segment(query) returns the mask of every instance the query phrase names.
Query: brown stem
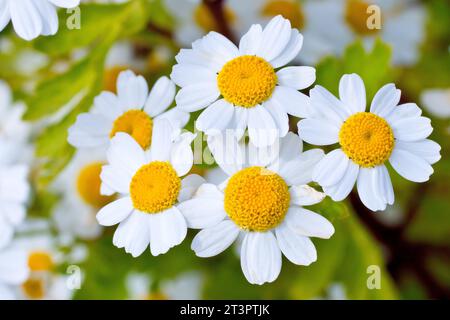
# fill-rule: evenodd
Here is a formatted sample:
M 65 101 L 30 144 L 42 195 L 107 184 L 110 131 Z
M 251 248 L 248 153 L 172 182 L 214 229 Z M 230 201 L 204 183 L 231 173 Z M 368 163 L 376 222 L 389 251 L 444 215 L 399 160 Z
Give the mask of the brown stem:
M 173 39 L 173 34 L 171 30 L 168 30 L 160 27 L 156 25 L 151 22 L 148 22 L 147 25 L 147 30 L 150 32 L 156 33 L 164 37 L 169 39 Z
M 222 34 L 234 43 L 236 43 L 236 39 L 226 19 L 224 7 L 224 0 L 203 0 L 204 5 L 208 8 L 214 18 L 214 19 L 217 24 L 218 32 Z

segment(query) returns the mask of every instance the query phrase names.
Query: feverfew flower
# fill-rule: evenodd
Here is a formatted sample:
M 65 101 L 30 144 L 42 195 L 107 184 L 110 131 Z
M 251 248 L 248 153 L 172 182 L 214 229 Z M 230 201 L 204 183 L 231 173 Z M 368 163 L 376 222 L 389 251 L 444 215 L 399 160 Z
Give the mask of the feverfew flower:
M 288 131 L 288 114 L 300 117 L 309 116 L 309 98 L 296 90 L 308 88 L 315 80 L 315 69 L 311 67 L 291 67 L 281 68 L 297 56 L 302 46 L 303 36 L 295 29 L 291 29 L 290 21 L 278 16 L 271 20 L 264 29 L 258 24 L 252 26 L 248 32 L 241 39 L 238 48 L 230 41 L 219 33 L 212 32 L 192 44 L 192 49 L 182 49 L 176 57 L 178 64 L 173 67 L 171 78 L 181 88 L 176 97 L 177 109 L 188 112 L 193 112 L 206 108 L 197 119 L 196 125 L 197 129 L 209 135 L 229 129 L 235 130 L 237 139 L 241 139 L 247 127 L 251 143 L 257 146 L 265 146 L 273 144 L 277 136 L 284 137 Z
M 324 198 L 323 194 L 306 185 L 311 181 L 313 167 L 323 158 L 323 151 L 316 149 L 302 152 L 302 143 L 298 136 L 290 132 L 281 141 L 279 152 L 265 152 L 264 148 L 256 149 L 250 143 L 246 146 L 241 143 L 225 141 L 226 148 L 215 142 L 211 151 L 221 168 L 228 174 L 229 178 L 219 186 L 208 183 L 202 184 L 192 199 L 180 204 L 179 209 L 184 215 L 189 228 L 202 229 L 195 237 L 192 243 L 192 248 L 198 257 L 212 257 L 222 252 L 238 239 L 242 238 L 240 257 L 242 270 L 247 280 L 253 284 L 261 284 L 274 281 L 281 271 L 282 253 L 293 263 L 300 265 L 308 265 L 317 260 L 316 249 L 309 237 L 330 238 L 334 232 L 332 224 L 322 216 L 302 207 L 318 203 Z
M 68 142 L 77 148 L 108 147 L 111 138 L 119 132 L 129 133 L 139 144 L 144 149 L 150 148 L 153 127 L 162 119 L 167 119 L 174 128 L 181 128 L 189 121 L 189 114 L 176 109 L 166 110 L 172 104 L 175 94 L 175 85 L 166 77 L 160 77 L 148 94 L 148 84 L 142 76 L 137 76 L 131 71 L 120 72 L 117 82 L 117 96 L 111 92 L 104 91 L 94 99 L 94 108 L 88 113 L 84 113 L 79 115 L 75 124 L 69 130 Z
M 31 40 L 41 35 L 55 35 L 58 29 L 58 18 L 56 10 L 56 7 L 69 8 L 73 8 L 79 5 L 80 0 L 41 0 L 37 1 L 25 0 L 20 1 L 16 0 L 0 0 L 0 31 L 2 31 L 9 22 L 11 20 L 16 33 L 22 38 L 26 40 Z
M 16 298 L 15 292 L 15 288 L 16 288 L 25 282 L 29 274 L 29 270 L 27 260 L 27 255 L 25 251 L 18 248 L 6 248 L 1 250 L 0 251 L 0 300 L 12 300 Z
M 359 196 L 364 205 L 373 211 L 384 210 L 387 204 L 394 204 L 394 192 L 388 171 L 385 165 L 388 160 L 394 169 L 403 177 L 414 182 L 426 182 L 434 171 L 431 165 L 440 160 L 440 146 L 427 138 L 433 130 L 429 119 L 421 116 L 421 109 L 415 103 L 398 104 L 400 100 L 400 92 L 393 83 L 385 85 L 376 93 L 370 107 L 370 111 L 366 111 L 366 95 L 364 83 L 358 75 L 351 74 L 342 76 L 339 86 L 340 99 L 336 98 L 323 87 L 317 86 L 310 91 L 311 105 L 316 113 L 311 117 L 301 120 L 298 125 L 299 135 L 304 141 L 316 145 L 331 145 L 339 143 L 340 148 L 328 153 L 314 170 L 313 179 L 322 186 L 326 194 L 336 201 L 345 199 L 356 183 Z
M 186 177 L 183 181 L 180 177 L 188 173 L 193 163 L 193 153 L 190 145 L 194 137 L 192 133 L 185 133 L 179 136 L 173 142 L 173 130 L 168 121 L 164 120 L 155 124 L 152 137 L 152 143 L 149 151 L 145 152 L 137 142 L 125 133 L 118 133 L 112 140 L 111 145 L 107 152 L 108 165 L 104 166 L 101 175 L 102 182 L 110 190 L 120 194 L 119 199 L 102 208 L 97 215 L 97 219 L 101 225 L 108 226 L 119 224 L 115 232 L 113 240 L 114 245 L 137 257 L 150 245 L 150 252 L 155 256 L 166 252 L 183 241 L 187 232 L 187 224 L 178 207 L 194 190 Z

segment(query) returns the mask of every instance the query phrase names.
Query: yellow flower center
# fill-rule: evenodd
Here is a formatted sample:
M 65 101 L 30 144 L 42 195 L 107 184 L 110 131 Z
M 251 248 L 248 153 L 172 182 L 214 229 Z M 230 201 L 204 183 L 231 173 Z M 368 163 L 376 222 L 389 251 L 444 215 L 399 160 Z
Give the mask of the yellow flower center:
M 173 206 L 177 199 L 181 186 L 181 180 L 178 176 L 175 170 L 169 162 L 155 161 L 143 166 L 134 174 L 130 186 L 130 192 L 134 207 L 142 212 L 151 213 L 158 213 Z
M 116 87 L 117 79 L 119 75 L 122 71 L 128 70 L 129 68 L 125 66 L 113 66 L 113 67 L 106 69 L 105 70 L 103 76 L 103 89 L 111 92 L 116 93 Z
M 238 106 L 250 108 L 255 106 L 270 98 L 277 82 L 277 77 L 274 69 L 267 61 L 262 58 L 256 56 L 244 55 L 231 60 L 224 65 L 219 73 L 217 78 L 219 90 L 226 101 Z
M 369 29 L 368 25 L 368 21 L 371 14 L 368 10 L 370 4 L 362 0 L 347 0 L 345 11 L 345 19 L 348 24 L 353 30 L 356 33 L 362 36 L 372 35 L 378 33 L 379 29 L 373 28 L 375 29 Z
M 114 137 L 117 132 L 124 132 L 132 136 L 139 144 L 144 150 L 150 146 L 152 134 L 153 122 L 151 118 L 148 114 L 141 110 L 137 110 L 133 109 L 126 112 L 119 117 L 114 121 L 113 127 L 110 133 L 110 138 Z
M 29 254 L 28 259 L 28 266 L 31 271 L 49 271 L 53 268 L 54 264 L 53 260 L 50 254 L 46 252 L 42 251 L 36 251 Z
M 113 200 L 114 200 L 114 196 L 105 196 L 100 194 L 101 182 L 100 175 L 102 167 L 102 163 L 93 163 L 84 167 L 79 173 L 77 180 L 77 190 L 82 200 L 89 205 L 96 208 L 100 208 L 104 206 Z
M 224 204 L 225 210 L 232 221 L 233 221 L 242 229 L 250 231 L 258 231 L 262 232 L 272 229 L 282 222 L 289 207 L 290 197 L 288 187 L 284 180 L 277 174 L 264 168 L 255 166 L 241 170 L 232 176 L 229 181 L 225 190 L 225 197 Z
M 354 162 L 362 167 L 373 167 L 381 164 L 388 160 L 394 147 L 394 137 L 392 129 L 384 119 L 372 113 L 366 112 L 360 112 L 349 117 L 342 126 L 339 133 L 339 142 L 344 153 Z
M 215 18 L 209 9 L 204 3 L 200 3 L 194 10 L 194 21 L 197 25 L 199 27 L 205 32 L 214 31 L 219 31 L 219 29 Z M 232 10 L 226 5 L 224 7 L 224 14 L 226 22 L 231 26 L 236 20 L 236 16 Z
M 305 16 L 299 1 L 291 0 L 268 0 L 263 7 L 261 12 L 262 16 L 269 17 L 273 17 L 278 15 L 282 15 L 282 16 L 290 21 L 292 27 L 299 29 L 305 26 Z
M 27 298 L 32 299 L 43 299 L 45 294 L 45 287 L 44 280 L 39 278 L 33 279 L 35 278 L 30 278 L 22 284 L 22 289 Z

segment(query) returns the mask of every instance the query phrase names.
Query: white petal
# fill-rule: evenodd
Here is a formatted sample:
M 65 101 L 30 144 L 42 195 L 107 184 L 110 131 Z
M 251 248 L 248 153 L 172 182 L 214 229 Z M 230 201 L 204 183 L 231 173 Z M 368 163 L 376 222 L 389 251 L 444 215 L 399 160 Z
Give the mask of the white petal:
M 311 67 L 303 66 L 297 66 L 293 67 L 287 67 L 282 69 L 277 72 L 278 84 L 292 88 L 296 90 L 304 89 L 312 85 L 316 78 L 316 72 L 315 68 Z
M 236 239 L 239 233 L 239 230 L 233 222 L 229 220 L 224 220 L 219 223 L 211 227 L 204 229 L 197 234 L 193 240 L 191 247 L 197 256 L 202 257 L 211 257 L 219 254 L 228 248 Z
M 272 282 L 276 280 L 281 270 L 281 266 L 282 262 L 280 249 L 273 233 L 269 231 L 264 233 L 256 232 L 250 232 L 245 235 L 241 250 L 241 267 L 246 278 L 251 283 L 261 285 L 267 282 Z
M 48 0 L 58 7 L 65 8 L 73 8 L 79 5 L 80 1 L 81 0 Z
M 12 226 L 9 222 L 5 221 L 5 217 L 4 219 L 3 216 L 0 216 L 0 250 L 8 245 L 9 245 L 13 237 L 14 231 L 14 230 Z
M 398 141 L 395 142 L 395 148 L 407 151 L 421 158 L 422 158 L 430 164 L 433 164 L 440 160 L 441 157 L 440 152 L 441 148 L 439 144 L 431 140 L 426 139 L 424 140 L 416 141 L 412 142 Z
M 42 31 L 43 25 L 42 18 L 38 12 L 34 0 L 24 0 L 20 1 L 9 1 L 9 5 L 12 23 L 15 31 L 22 38 L 26 40 L 31 40 L 37 37 Z
M 366 93 L 364 83 L 360 76 L 356 74 L 345 74 L 341 79 L 339 85 L 339 93 L 340 99 L 347 108 L 349 108 L 350 113 L 364 112 L 366 108 Z
M 249 110 L 248 129 L 250 141 L 256 146 L 260 147 L 264 147 L 273 144 L 278 135 L 278 130 L 276 126 L 275 122 L 269 112 L 259 105 Z
M 424 159 L 410 152 L 403 149 L 398 148 L 394 148 L 389 161 L 394 169 L 403 177 L 408 180 L 415 182 L 423 182 L 428 181 L 430 176 L 434 171 L 428 162 Z
M 396 121 L 392 126 L 394 133 L 394 137 L 399 140 L 408 141 L 416 141 L 424 139 L 428 137 L 432 133 L 433 129 L 431 125 L 431 119 L 424 117 L 412 117 Z
M 394 84 L 387 84 L 380 89 L 375 95 L 371 104 L 370 112 L 374 113 L 381 117 L 387 117 L 394 109 L 400 101 L 401 91 L 397 89 Z
M 268 101 L 267 101 L 263 104 L 263 108 L 264 108 L 269 112 L 275 123 L 277 128 L 278 128 L 278 133 L 280 137 L 283 137 L 288 133 L 289 129 L 289 120 L 288 115 L 285 110 L 281 105 L 279 105 L 277 101 L 273 99 L 272 99 Z
M 217 224 L 225 218 L 226 214 L 224 210 L 224 204 L 223 199 L 218 198 L 204 197 L 196 197 L 196 198 L 183 202 L 178 205 L 178 208 L 186 219 L 188 227 L 194 229 L 201 229 L 213 226 Z
M 181 243 L 185 239 L 187 232 L 187 226 L 184 217 L 176 207 L 173 207 L 163 212 L 156 214 L 151 214 L 149 222 L 150 232 L 150 247 L 152 255 L 155 256 L 166 253 L 171 248 Z
M 0 252 L 0 284 L 19 285 L 23 283 L 27 279 L 29 274 L 28 263 L 28 256 L 26 250 L 8 247 Z
M 405 119 L 405 118 L 420 117 L 422 113 L 422 110 L 414 103 L 407 103 L 405 104 L 399 105 L 396 107 L 394 109 L 389 115 L 386 119 L 391 125 L 394 125 L 397 121 Z
M 373 191 L 380 186 L 377 183 L 377 171 L 372 168 L 360 168 L 359 173 L 357 180 L 357 186 L 358 194 L 363 204 L 368 208 L 373 211 L 385 210 L 386 206 L 386 202 L 378 196 L 378 192 Z
M 193 165 L 194 158 L 193 157 L 193 152 L 191 146 L 191 144 L 195 136 L 194 134 L 187 132 L 182 134 L 178 140 L 173 144 L 170 154 L 170 162 L 176 171 L 179 176 L 183 176 L 188 173 L 191 169 Z
M 111 142 L 110 146 L 107 151 L 107 158 L 110 165 L 127 173 L 128 176 L 133 176 L 138 169 L 143 165 L 144 165 L 146 161 L 144 152 L 140 146 L 132 137 L 125 133 L 119 132 L 114 137 Z
M 111 195 L 117 192 L 123 194 L 129 194 L 129 190 L 131 181 L 133 176 L 134 175 L 126 170 L 109 165 L 104 165 L 101 172 L 100 177 L 102 181 L 102 187 L 101 193 L 105 195 Z
M 299 186 L 293 186 L 289 188 L 291 199 L 291 203 L 300 206 L 306 206 L 313 205 L 319 203 L 327 196 L 323 193 L 318 191 L 311 187 L 307 185 L 301 185 Z
M 126 219 L 130 214 L 133 210 L 133 205 L 132 201 L 130 197 L 126 197 L 119 199 L 110 203 L 101 209 L 96 216 L 97 220 L 101 225 L 106 226 L 111 226 L 116 224 Z
M 374 192 L 376 192 L 378 197 L 391 206 L 394 202 L 394 193 L 393 188 L 387 168 L 383 165 L 378 166 L 374 168 L 377 171 L 376 180 L 375 182 L 377 186 L 378 187 L 374 188 Z
M 350 162 L 349 158 L 345 155 L 341 149 L 337 149 L 327 154 L 317 165 L 314 169 L 312 177 L 313 181 L 317 182 L 322 186 L 330 186 L 335 184 L 341 180 L 345 173 L 347 169 Z
M 265 59 L 270 62 L 276 58 L 281 54 L 288 44 L 290 40 L 291 36 L 291 25 L 288 19 L 284 19 L 280 14 L 271 20 L 264 29 L 262 33 L 262 39 L 259 50 L 258 49 L 257 54 Z
M 53 35 L 57 32 L 58 28 L 58 17 L 54 6 L 52 6 L 49 2 L 45 1 L 41 1 L 35 6 L 38 11 L 41 17 L 42 25 L 42 29 L 41 34 L 44 35 Z
M 301 185 L 306 184 L 312 181 L 312 173 L 313 169 L 322 158 L 323 158 L 324 154 L 322 150 L 317 149 L 313 149 L 303 153 L 296 159 L 290 161 L 281 167 L 278 173 L 287 183 L 289 185 Z
M 298 124 L 298 133 L 302 140 L 314 145 L 329 145 L 337 143 L 339 140 L 339 132 L 340 128 L 334 124 L 326 120 L 322 119 L 314 119 L 310 118 L 300 120 Z
M 235 106 L 234 114 L 229 124 L 229 127 L 233 129 L 235 136 L 237 140 L 240 140 L 244 134 L 247 127 L 248 121 L 248 115 L 249 113 L 248 108 L 241 107 Z
M 253 24 L 250 28 L 248 32 L 244 35 L 242 37 L 239 44 L 239 50 L 242 55 L 253 55 L 257 54 L 257 51 L 260 46 L 262 39 L 262 29 L 261 25 L 257 24 Z
M 145 104 L 144 110 L 153 118 L 157 116 L 163 112 L 171 105 L 174 100 L 176 88 L 174 83 L 167 77 L 163 76 L 157 80 L 150 92 Z
M 311 107 L 314 111 L 319 113 L 331 122 L 338 127 L 345 121 L 350 114 L 344 104 L 334 96 L 327 90 L 320 85 L 316 85 L 313 89 L 310 90 L 310 97 Z
M 294 116 L 303 118 L 307 117 L 311 115 L 311 105 L 309 97 L 299 92 L 292 88 L 283 86 L 276 86 L 271 98 L 272 101 L 276 101 L 279 105 L 283 107 L 287 113 Z
M 286 136 L 281 139 L 279 158 L 283 160 L 281 161 L 287 162 L 296 158 L 301 155 L 301 153 L 303 150 L 303 143 L 299 136 L 291 132 L 288 132 Z
M 206 182 L 204 178 L 196 174 L 191 174 L 182 179 L 181 184 L 181 188 L 180 192 L 178 196 L 178 201 L 181 202 L 191 199 L 194 195 L 197 190 L 202 184 Z
M 118 77 L 118 86 L 117 90 L 119 99 L 124 110 L 137 109 L 142 109 L 146 101 L 148 94 L 148 86 L 146 80 L 141 76 L 137 76 L 133 74 L 121 72 Z
M 234 112 L 234 106 L 223 99 L 220 99 L 212 104 L 203 111 L 198 118 L 196 123 L 196 127 L 199 131 L 203 131 L 208 135 L 214 133 L 220 132 L 227 128 L 233 116 Z
M 154 215 L 150 214 L 144 213 L 137 211 L 135 211 L 125 220 L 120 223 L 114 235 L 113 240 L 113 244 L 119 248 L 125 248 L 126 252 L 131 254 L 133 257 L 137 257 L 141 255 L 145 250 L 147 248 L 150 241 L 150 231 L 148 225 L 150 217 Z
M 111 121 L 115 120 L 122 115 L 123 111 L 121 107 L 120 108 L 120 103 L 116 95 L 115 96 L 112 92 L 104 91 L 94 99 L 95 113 L 98 113 L 107 118 Z
M 0 3 L 0 31 L 2 31 L 9 22 L 11 18 L 10 13 L 9 5 L 9 1 L 3 0 L 1 0 Z
M 292 28 L 289 41 L 282 53 L 278 57 L 271 61 L 271 63 L 274 68 L 278 68 L 287 64 L 297 57 L 302 47 L 303 43 L 303 38 L 302 34 L 300 34 L 298 30 Z
M 182 128 L 188 123 L 190 116 L 190 114 L 186 112 L 181 111 L 180 109 L 175 107 L 159 115 L 155 118 L 154 119 L 155 122 L 164 119 L 168 120 L 171 126 L 175 129 Z
M 171 78 L 178 86 L 183 87 L 195 84 L 206 83 L 215 83 L 217 78 L 217 74 L 209 68 L 193 64 L 184 64 L 175 65 L 172 70 Z
M 308 237 L 297 234 L 283 223 L 278 227 L 275 230 L 278 243 L 281 250 L 288 260 L 295 264 L 308 266 L 309 265 L 317 260 L 317 253 L 314 245 Z
M 101 115 L 88 113 L 81 113 L 77 118 L 75 124 L 70 127 L 68 131 L 68 142 L 72 145 L 78 148 L 96 147 L 109 144 L 109 134 L 112 128 L 112 121 L 109 119 Z
M 162 119 L 164 120 L 156 121 L 154 124 L 152 135 L 152 140 L 150 149 L 151 157 L 152 161 L 158 160 L 159 161 L 169 161 L 172 147 L 172 138 L 175 130 L 170 124 L 168 120 Z
M 22 223 L 25 218 L 26 214 L 26 208 L 25 204 L 6 201 L 2 200 L 0 204 L 0 215 L 4 214 L 3 215 L 8 221 L 12 226 L 17 226 L 21 223 Z
M 212 136 L 208 136 L 207 143 L 210 150 L 220 168 L 230 176 L 242 168 L 245 163 L 245 143 L 237 141 L 234 136 L 229 136 L 228 131 L 223 134 L 220 134 Z
M 216 32 L 212 31 L 207 34 L 203 39 L 203 49 L 207 51 L 211 55 L 215 55 L 219 57 L 221 61 L 225 62 L 231 60 L 239 55 L 239 51 L 237 47 L 228 39 L 224 36 Z M 193 46 L 194 49 L 194 43 Z
M 324 239 L 330 238 L 334 233 L 334 227 L 327 219 L 320 215 L 312 211 L 299 207 L 291 206 L 288 211 L 285 218 L 284 223 L 292 230 L 298 234 L 309 237 L 316 237 Z
M 359 166 L 351 161 L 350 161 L 348 165 L 347 169 L 342 179 L 337 183 L 333 185 L 323 187 L 324 192 L 328 195 L 335 201 L 341 201 L 346 198 L 353 188 L 356 182 L 358 176 L 359 170 Z
M 175 98 L 177 105 L 182 111 L 191 112 L 197 111 L 206 107 L 213 102 L 219 97 L 220 93 L 217 87 L 217 83 L 202 83 L 200 84 L 193 84 L 182 88 L 178 93 Z

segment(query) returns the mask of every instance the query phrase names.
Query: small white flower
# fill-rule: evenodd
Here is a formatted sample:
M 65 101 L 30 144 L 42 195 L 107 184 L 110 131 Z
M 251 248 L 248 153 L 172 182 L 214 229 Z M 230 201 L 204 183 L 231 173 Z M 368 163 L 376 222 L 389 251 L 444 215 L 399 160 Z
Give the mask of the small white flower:
M 330 222 L 322 216 L 302 207 L 320 202 L 325 196 L 306 185 L 311 181 L 313 167 L 323 158 L 323 151 L 316 149 L 302 152 L 302 143 L 298 136 L 290 132 L 281 141 L 279 153 L 262 149 L 256 149 L 251 145 L 226 142 L 227 149 L 216 142 L 212 143 L 212 152 L 219 165 L 230 176 L 220 187 L 209 183 L 202 184 L 192 199 L 180 204 L 178 209 L 184 214 L 189 228 L 204 229 L 196 235 L 192 243 L 192 248 L 198 257 L 210 257 L 219 254 L 240 238 L 242 238 L 240 257 L 242 270 L 247 280 L 253 284 L 261 284 L 274 281 L 281 271 L 282 253 L 293 263 L 300 265 L 308 265 L 317 260 L 316 249 L 309 237 L 330 238 L 334 232 L 334 228 Z
M 73 8 L 79 5 L 80 0 L 0 0 L 0 30 L 1 32 L 11 19 L 15 32 L 22 38 L 26 40 L 31 40 L 41 35 L 55 35 L 58 29 L 58 18 L 56 10 L 56 7 L 67 8 Z
M 28 262 L 27 255 L 25 251 L 18 248 L 7 248 L 0 251 L 0 300 L 12 300 L 16 298 L 15 289 L 19 286 L 25 282 L 28 277 L 29 273 Z
M 148 86 L 143 76 L 137 76 L 131 71 L 120 72 L 117 82 L 117 96 L 111 92 L 105 91 L 95 98 L 94 107 L 89 113 L 84 113 L 79 115 L 75 124 L 69 130 L 68 142 L 78 148 L 107 147 L 112 137 L 119 132 L 125 132 L 129 134 L 146 150 L 151 144 L 152 129 L 161 119 L 167 119 L 174 128 L 180 129 L 189 121 L 189 114 L 176 109 L 166 110 L 172 103 L 175 95 L 175 85 L 166 77 L 160 77 L 148 94 Z
M 421 116 L 421 109 L 414 103 L 399 104 L 401 92 L 392 84 L 385 85 L 376 93 L 370 106 L 370 111 L 366 113 L 366 95 L 364 83 L 358 75 L 351 74 L 342 76 L 339 86 L 340 101 L 323 87 L 317 86 L 310 91 L 311 105 L 316 112 L 313 116 L 302 120 L 298 123 L 299 135 L 304 141 L 316 145 L 331 145 L 339 143 L 340 148 L 328 153 L 314 170 L 313 179 L 322 186 L 326 194 L 336 201 L 345 199 L 356 183 L 359 196 L 364 205 L 373 211 L 384 210 L 387 204 L 394 204 L 394 190 L 385 164 L 388 160 L 393 168 L 403 177 L 414 182 L 426 182 L 434 171 L 431 165 L 440 160 L 440 146 L 427 138 L 433 130 L 429 119 Z
M 133 273 L 130 273 L 126 279 L 126 285 L 130 299 L 141 300 L 141 299 L 150 300 L 197 300 L 201 298 L 201 291 L 203 283 L 203 279 L 200 273 L 191 271 L 181 274 L 175 278 L 170 280 L 162 281 L 158 290 L 151 290 L 152 282 L 152 278 L 145 274 Z
M 432 89 L 426 90 L 422 93 L 421 97 L 421 101 L 424 107 L 433 115 L 440 118 L 450 118 L 450 88 L 445 89 Z
M 97 215 L 97 219 L 101 225 L 108 226 L 119 224 L 114 235 L 113 244 L 119 248 L 123 248 L 134 257 L 139 256 L 150 245 L 150 252 L 155 256 L 166 252 L 183 241 L 187 232 L 186 220 L 178 209 L 179 203 L 189 197 L 195 190 L 189 177 L 182 180 L 180 177 L 188 173 L 193 164 L 193 153 L 190 145 L 194 137 L 192 133 L 184 133 L 172 141 L 173 130 L 168 121 L 164 120 L 156 123 L 153 131 L 151 148 L 146 153 L 130 135 L 119 133 L 112 139 L 111 145 L 107 152 L 108 165 L 104 166 L 101 175 L 102 182 L 107 190 L 121 194 L 119 199 L 102 208 Z
M 288 114 L 305 118 L 309 113 L 309 98 L 296 90 L 308 88 L 315 80 L 315 69 L 311 67 L 283 67 L 297 56 L 302 46 L 303 37 L 296 29 L 292 29 L 289 21 L 279 16 L 271 20 L 264 29 L 257 23 L 242 37 L 238 48 L 229 40 L 220 34 L 212 32 L 192 44 L 192 49 L 182 49 L 176 57 L 178 64 L 173 67 L 171 78 L 181 88 L 176 97 L 177 109 L 188 112 L 193 112 L 206 108 L 197 119 L 196 125 L 197 129 L 209 135 L 229 129 L 235 130 L 237 139 L 241 139 L 247 127 L 251 142 L 257 146 L 265 146 L 273 144 L 277 136 L 284 137 L 288 131 Z
M 77 237 L 84 239 L 94 239 L 100 235 L 102 228 L 97 222 L 95 216 L 99 209 L 115 199 L 114 196 L 106 196 L 101 194 L 101 182 L 100 175 L 102 166 L 106 163 L 106 157 L 103 150 L 78 150 L 74 157 L 68 165 L 55 181 L 52 187 L 58 193 L 62 193 L 62 200 L 55 206 L 53 218 L 60 233 L 69 243 Z

